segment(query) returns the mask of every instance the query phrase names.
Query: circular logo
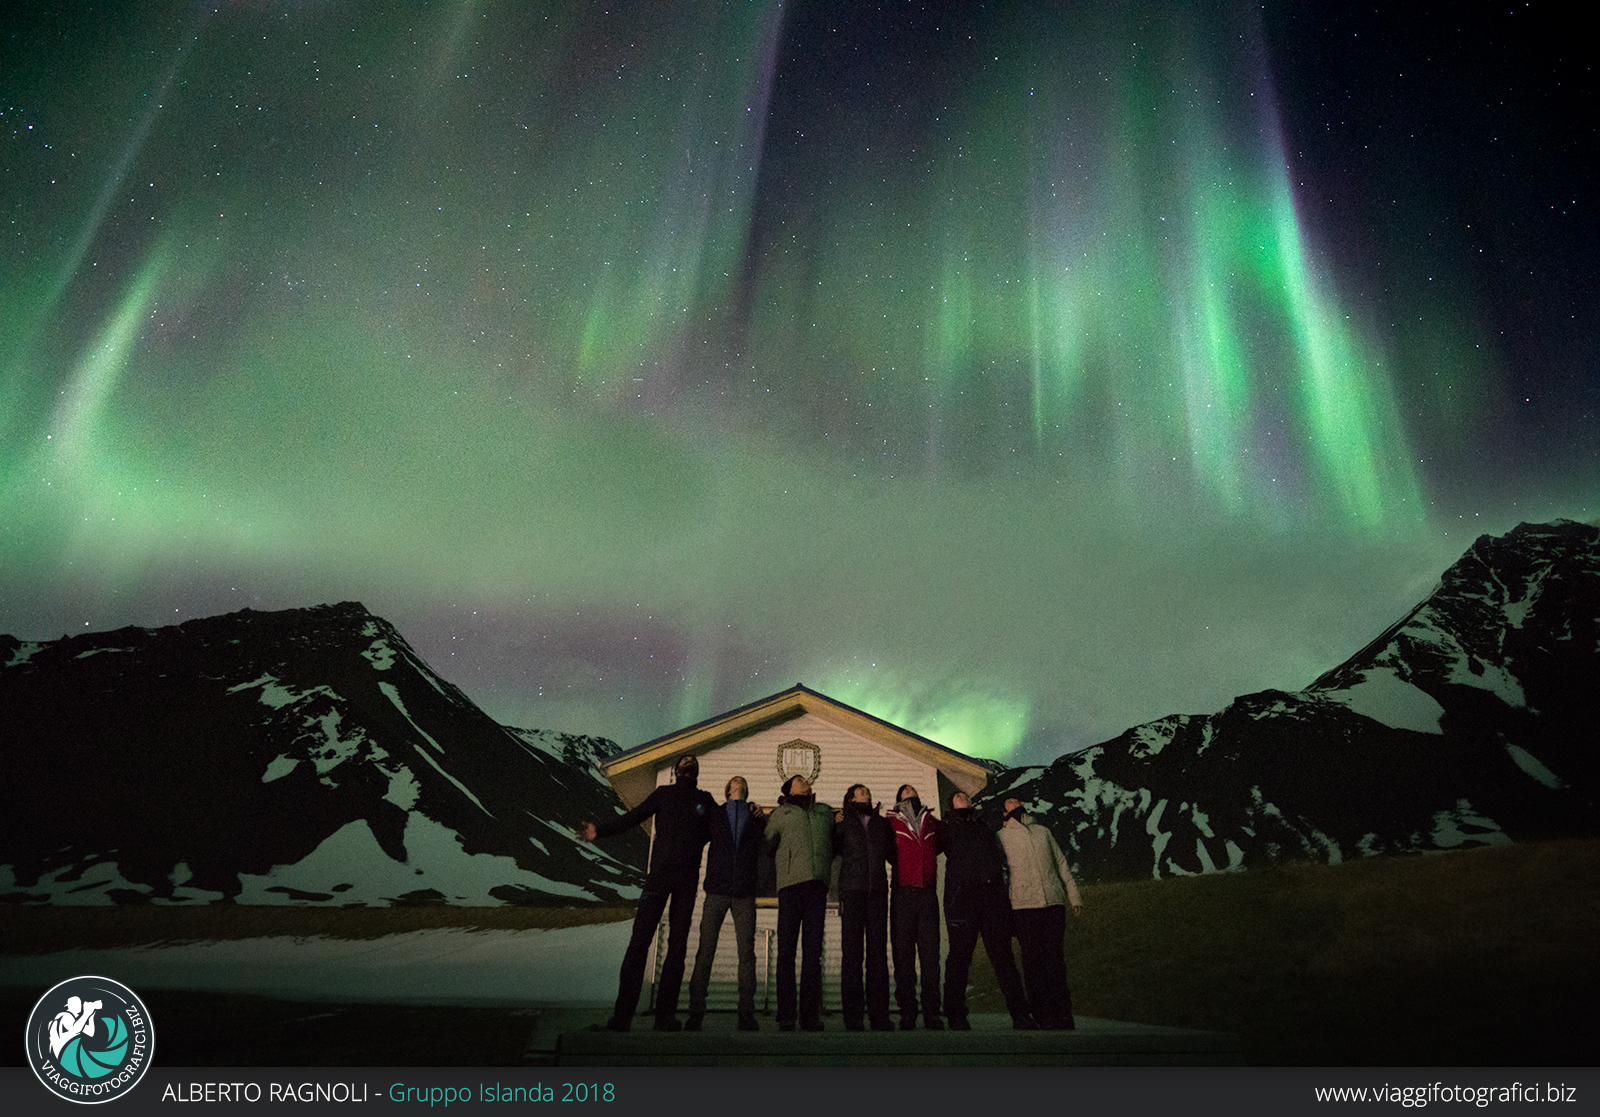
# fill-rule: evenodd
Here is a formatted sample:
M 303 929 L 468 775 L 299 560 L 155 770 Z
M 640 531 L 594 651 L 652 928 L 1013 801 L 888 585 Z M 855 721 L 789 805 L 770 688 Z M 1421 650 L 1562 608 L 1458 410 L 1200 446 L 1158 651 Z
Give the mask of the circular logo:
M 72 1102 L 94 1104 L 117 1099 L 135 1086 L 150 1066 L 154 1048 L 154 1031 L 148 1009 L 132 990 L 109 978 L 83 975 L 58 983 L 39 1000 L 29 1017 L 25 1041 L 28 1062 L 43 1085 L 53 1093 Z
M 802 776 L 809 782 L 814 783 L 820 773 L 821 766 L 820 747 L 813 743 L 800 739 L 794 739 L 777 746 L 777 769 L 781 779 L 786 780 L 794 776 Z

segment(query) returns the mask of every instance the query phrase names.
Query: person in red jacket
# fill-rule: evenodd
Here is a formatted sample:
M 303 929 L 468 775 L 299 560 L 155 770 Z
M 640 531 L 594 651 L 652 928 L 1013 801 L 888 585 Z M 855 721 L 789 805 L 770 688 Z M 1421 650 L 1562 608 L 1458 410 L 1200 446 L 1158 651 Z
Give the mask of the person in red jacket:
M 918 964 L 920 960 L 921 1011 L 928 1030 L 943 1030 L 940 1012 L 940 928 L 937 889 L 937 859 L 941 849 L 938 820 L 923 806 L 916 789 L 907 783 L 898 789 L 896 806 L 888 815 L 896 843 L 890 918 L 890 932 L 895 978 L 895 993 L 903 1030 L 914 1030 L 918 1013 Z

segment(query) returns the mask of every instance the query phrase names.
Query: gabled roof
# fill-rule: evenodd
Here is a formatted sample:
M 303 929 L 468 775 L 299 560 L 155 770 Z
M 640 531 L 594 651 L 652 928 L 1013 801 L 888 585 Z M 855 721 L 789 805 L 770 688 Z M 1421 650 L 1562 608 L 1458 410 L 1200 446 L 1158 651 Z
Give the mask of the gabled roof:
M 700 755 L 808 713 L 838 725 L 880 745 L 905 753 L 936 768 L 961 790 L 974 794 L 986 784 L 991 769 L 983 762 L 827 696 L 800 683 L 788 689 L 647 742 L 603 762 L 600 768 L 629 809 L 642 801 L 656 785 L 656 772 L 682 754 Z

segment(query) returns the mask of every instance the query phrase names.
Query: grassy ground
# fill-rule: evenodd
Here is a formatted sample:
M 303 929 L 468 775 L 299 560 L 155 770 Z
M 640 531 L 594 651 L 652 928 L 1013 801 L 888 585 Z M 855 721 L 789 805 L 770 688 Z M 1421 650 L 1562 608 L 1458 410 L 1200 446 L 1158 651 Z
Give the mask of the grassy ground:
M 1239 1035 L 1251 1063 L 1285 1065 L 1592 1065 L 1597 1053 L 1594 1007 L 1600 999 L 1600 841 L 1568 841 L 1413 857 L 1378 858 L 1340 866 L 1294 864 L 1248 873 L 1106 885 L 1085 889 L 1085 911 L 1068 931 L 1068 964 L 1078 1012 L 1112 1019 L 1229 1031 Z M 1002 1005 L 985 958 L 974 966 L 974 1010 L 1001 1011 Z
M 1246 873 L 1086 887 L 1084 915 L 1068 929 L 1068 965 L 1079 1013 L 1122 1020 L 1227 1031 L 1239 1035 L 1249 1062 L 1262 1065 L 1592 1065 L 1600 1032 L 1592 1020 L 1600 995 L 1600 841 L 1566 841 L 1418 857 L 1378 858 L 1340 866 L 1290 865 Z M 522 1024 L 515 1010 L 309 1005 L 229 995 L 152 991 L 146 998 L 163 1023 L 164 1050 L 176 1065 L 204 1065 L 230 1019 L 263 1029 L 263 1064 L 356 1063 L 458 1065 L 514 1065 Z M 227 907 L 86 909 L 12 907 L 0 909 L 0 953 L 275 935 L 365 937 L 438 926 L 504 928 L 573 926 L 629 918 L 629 909 L 461 908 L 336 909 Z M 982 950 L 974 964 L 973 1011 L 1004 1011 Z M 21 1020 L 40 990 L 0 990 L 3 1018 Z M 449 1036 L 505 1032 L 506 1051 L 450 1043 Z M 359 1036 L 383 1037 L 378 1052 L 348 1047 Z M 238 1057 L 236 1034 L 219 1051 Z

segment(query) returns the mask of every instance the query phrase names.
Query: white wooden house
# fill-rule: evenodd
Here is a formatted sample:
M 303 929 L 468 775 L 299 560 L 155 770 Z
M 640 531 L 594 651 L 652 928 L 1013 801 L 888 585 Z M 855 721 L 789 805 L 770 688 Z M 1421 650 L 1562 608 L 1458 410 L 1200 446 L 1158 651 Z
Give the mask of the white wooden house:
M 694 753 L 701 765 L 698 786 L 722 802 L 727 783 L 735 775 L 746 778 L 751 800 L 765 807 L 776 805 L 782 783 L 793 774 L 810 778 L 819 801 L 838 807 L 851 784 L 866 783 L 876 802 L 890 806 L 900 785 L 913 784 L 928 807 L 942 817 L 954 792 L 977 793 L 986 783 L 990 772 L 983 763 L 799 684 L 789 689 L 638 746 L 605 762 L 601 768 L 628 809 L 637 805 L 658 785 L 670 782 L 677 757 Z M 758 900 L 756 944 L 758 977 L 757 1010 L 775 1007 L 777 900 L 772 897 Z M 732 919 L 723 925 L 707 1002 L 710 1010 L 736 1008 L 737 963 Z M 838 1010 L 840 961 L 836 895 L 830 895 L 829 916 L 825 924 L 824 1011 Z M 701 899 L 697 899 L 679 1008 L 688 1008 L 688 983 L 698 946 Z M 662 921 L 646 974 L 652 978 L 647 999 L 653 1001 L 654 981 L 665 946 L 666 922 Z

